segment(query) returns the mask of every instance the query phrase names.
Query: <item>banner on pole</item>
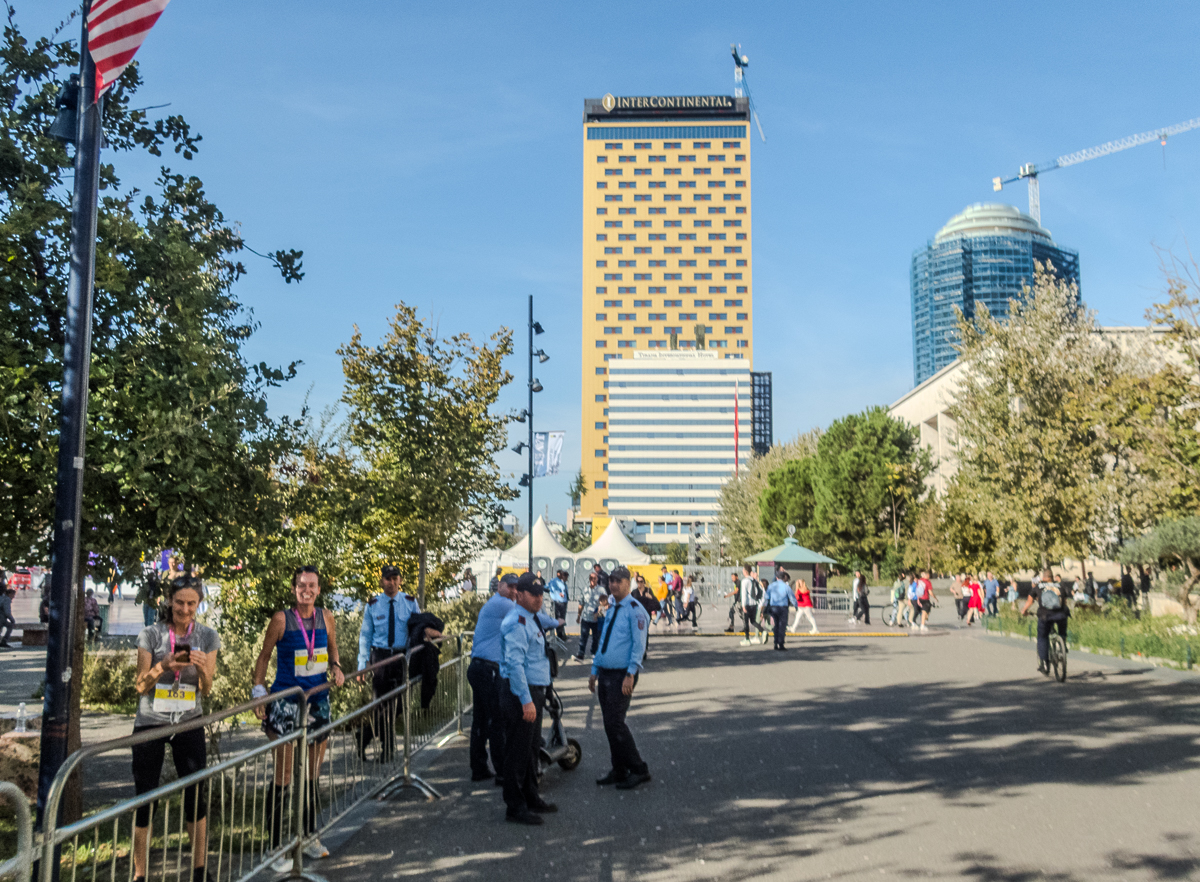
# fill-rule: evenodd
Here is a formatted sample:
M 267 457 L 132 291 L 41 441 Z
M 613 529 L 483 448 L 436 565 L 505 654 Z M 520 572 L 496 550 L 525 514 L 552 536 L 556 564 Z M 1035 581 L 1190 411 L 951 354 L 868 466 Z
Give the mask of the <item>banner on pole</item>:
M 542 477 L 558 474 L 560 467 L 562 449 L 566 433 L 562 431 L 534 432 L 534 477 Z

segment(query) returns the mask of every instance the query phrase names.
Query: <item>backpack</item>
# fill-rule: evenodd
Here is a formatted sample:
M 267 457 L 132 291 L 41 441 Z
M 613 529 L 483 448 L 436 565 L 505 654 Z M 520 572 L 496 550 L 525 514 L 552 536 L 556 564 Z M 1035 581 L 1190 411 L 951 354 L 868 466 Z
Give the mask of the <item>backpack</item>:
M 1039 605 L 1045 609 L 1054 611 L 1062 609 L 1063 601 L 1059 588 L 1053 585 L 1041 589 L 1039 597 Z
M 759 581 L 755 580 L 754 579 L 750 594 L 751 599 L 756 602 L 761 600 L 763 596 L 763 590 Z

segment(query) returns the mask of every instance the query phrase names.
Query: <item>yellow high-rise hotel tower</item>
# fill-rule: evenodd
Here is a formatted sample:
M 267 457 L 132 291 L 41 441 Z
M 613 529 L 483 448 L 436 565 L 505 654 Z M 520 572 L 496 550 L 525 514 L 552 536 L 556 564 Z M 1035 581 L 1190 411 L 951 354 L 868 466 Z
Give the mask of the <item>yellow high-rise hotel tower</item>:
M 719 469 L 695 475 L 733 474 L 736 460 L 749 458 L 750 381 L 753 353 L 750 116 L 747 98 L 724 96 L 613 97 L 585 100 L 583 123 L 583 179 L 582 468 L 587 488 L 578 519 L 588 521 L 610 515 L 609 416 L 611 370 L 619 359 L 622 374 L 695 373 L 685 364 L 697 364 L 698 375 L 721 375 L 718 381 L 675 382 L 666 386 L 719 386 L 724 397 L 722 436 L 731 436 Z M 678 435 L 690 439 L 686 451 L 716 450 L 694 439 L 717 438 L 700 413 Z M 655 427 L 654 401 L 639 409 L 639 426 Z M 740 448 L 734 448 L 732 409 L 735 393 L 739 402 Z M 679 508 L 663 518 L 687 523 L 701 513 Z M 679 370 L 631 371 L 634 355 L 640 364 L 672 365 Z M 626 398 L 668 399 L 659 380 L 653 395 L 624 394 Z M 701 455 L 677 457 L 671 462 L 718 463 Z M 621 387 L 653 385 L 633 378 Z M 692 394 L 689 399 L 716 399 L 717 395 Z M 663 404 L 663 412 L 679 412 Z M 662 423 L 682 422 L 675 416 Z

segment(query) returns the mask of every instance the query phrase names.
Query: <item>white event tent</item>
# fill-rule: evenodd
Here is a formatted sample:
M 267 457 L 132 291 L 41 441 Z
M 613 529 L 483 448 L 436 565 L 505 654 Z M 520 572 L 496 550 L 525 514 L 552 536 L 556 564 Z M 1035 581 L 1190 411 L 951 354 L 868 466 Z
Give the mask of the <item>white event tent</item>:
M 552 561 L 562 558 L 574 560 L 575 555 L 559 543 L 550 531 L 543 516 L 539 516 L 533 527 L 533 558 L 548 558 Z M 499 565 L 514 567 L 527 565 L 530 556 L 528 537 L 524 537 L 513 546 L 500 554 Z
M 617 519 L 613 518 L 600 537 L 585 550 L 575 555 L 577 559 L 587 558 L 598 561 L 603 560 L 615 560 L 622 564 L 647 564 L 651 562 L 650 556 L 640 550 L 632 543 L 621 529 Z

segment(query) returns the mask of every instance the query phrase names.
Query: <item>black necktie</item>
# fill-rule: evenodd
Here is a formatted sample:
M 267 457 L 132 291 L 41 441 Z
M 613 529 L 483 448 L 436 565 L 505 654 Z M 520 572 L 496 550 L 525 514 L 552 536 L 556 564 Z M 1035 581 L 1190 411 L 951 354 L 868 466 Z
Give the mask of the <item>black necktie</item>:
M 601 647 L 601 651 L 602 653 L 606 652 L 615 622 L 616 615 L 618 614 L 621 607 L 618 605 L 613 608 L 608 627 L 605 633 Z
M 395 639 L 395 614 L 394 616 L 395 598 L 389 600 L 388 646 L 389 650 L 394 647 Z

